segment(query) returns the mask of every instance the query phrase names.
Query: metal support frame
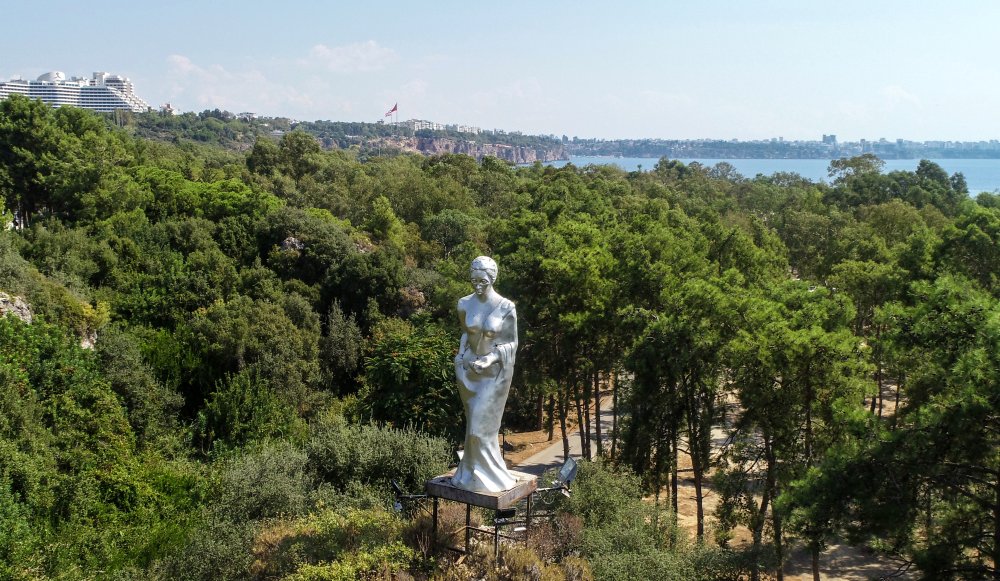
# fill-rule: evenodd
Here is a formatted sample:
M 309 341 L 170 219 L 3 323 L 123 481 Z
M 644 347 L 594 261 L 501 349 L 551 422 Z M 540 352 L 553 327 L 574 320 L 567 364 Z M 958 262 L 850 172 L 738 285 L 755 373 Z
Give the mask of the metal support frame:
M 465 547 L 464 551 L 467 555 L 469 551 L 472 529 L 471 531 L 471 511 L 472 505 L 467 503 L 466 508 L 465 538 Z
M 466 505 L 466 521 L 464 527 L 464 548 L 449 546 L 448 549 L 465 555 L 469 554 L 473 532 L 490 533 L 494 543 L 494 556 L 498 557 L 501 539 L 522 540 L 516 533 L 521 532 L 516 526 L 523 523 L 523 540 L 526 546 L 530 539 L 534 508 L 534 495 L 541 494 L 539 500 L 545 506 L 551 506 L 553 502 L 544 500 L 549 492 L 570 496 L 569 484 L 575 479 L 578 466 L 576 461 L 570 458 L 564 462 L 551 486 L 538 489 L 533 477 L 522 475 L 530 478 L 530 488 L 521 495 L 509 495 L 505 498 L 491 497 L 486 494 L 453 489 L 450 485 L 450 473 L 427 481 L 427 495 L 405 495 L 396 483 L 392 483 L 398 501 L 429 497 L 433 499 L 433 548 L 438 548 L 439 504 L 442 499 Z M 471 512 L 473 506 L 496 510 L 492 529 L 471 526 Z M 520 500 L 525 500 L 524 521 L 514 518 L 517 512 L 511 512 Z M 514 526 L 513 534 L 503 534 L 500 529 L 505 526 Z
M 512 513 L 508 516 L 501 516 L 507 512 L 515 509 L 497 510 L 492 529 L 472 526 L 471 521 L 472 504 L 464 503 L 466 507 L 466 514 L 465 525 L 461 528 L 464 532 L 464 547 L 460 548 L 452 546 L 445 547 L 455 552 L 468 555 L 471 548 L 471 540 L 474 533 L 491 533 L 494 544 L 494 556 L 498 557 L 501 539 L 522 541 L 527 545 L 530 535 L 532 503 L 531 494 L 525 498 L 526 502 L 525 518 L 523 520 L 514 518 L 516 513 Z M 430 496 L 433 500 L 432 518 L 433 546 L 437 549 L 439 524 L 439 503 L 441 499 L 435 496 Z M 504 526 L 514 526 L 524 524 L 523 539 L 515 534 L 505 534 L 500 531 Z

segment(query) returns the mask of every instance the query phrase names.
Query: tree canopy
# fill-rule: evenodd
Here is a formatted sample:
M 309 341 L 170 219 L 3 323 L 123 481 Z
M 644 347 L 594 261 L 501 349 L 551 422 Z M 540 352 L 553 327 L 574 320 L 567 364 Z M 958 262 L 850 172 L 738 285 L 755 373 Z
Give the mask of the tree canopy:
M 997 578 L 1000 559 L 998 329 L 1000 205 L 989 195 L 969 200 L 963 178 L 923 160 L 914 172 L 890 172 L 873 155 L 833 161 L 830 186 L 783 173 L 746 179 L 722 164 L 711 168 L 663 158 L 651 171 L 626 172 L 606 166 L 514 167 L 494 158 L 360 154 L 285 126 L 282 138 L 222 112 L 168 118 L 149 113 L 121 124 L 112 118 L 14 96 L 0 102 L 0 292 L 30 304 L 32 320 L 0 315 L 0 578 L 317 578 L 405 571 L 419 578 L 448 578 L 447 561 L 420 549 L 419 528 L 377 508 L 394 477 L 411 489 L 445 469 L 463 430 L 451 359 L 459 341 L 453 306 L 467 291 L 470 259 L 488 253 L 500 263 L 498 290 L 518 304 L 521 348 L 505 428 L 558 431 L 566 448 L 574 425 L 589 457 L 579 495 L 558 509 L 575 545 L 535 547 L 549 565 L 620 579 L 655 569 L 665 578 L 756 578 L 780 570 L 792 546 L 807 546 L 817 560 L 828 540 L 839 537 L 863 543 L 935 579 Z M 690 459 L 700 544 L 686 545 L 675 523 L 681 459 Z M 608 398 L 615 403 L 612 432 L 602 434 L 598 417 Z M 702 503 L 711 487 L 719 494 L 714 514 Z M 738 526 L 750 532 L 747 544 L 732 542 Z

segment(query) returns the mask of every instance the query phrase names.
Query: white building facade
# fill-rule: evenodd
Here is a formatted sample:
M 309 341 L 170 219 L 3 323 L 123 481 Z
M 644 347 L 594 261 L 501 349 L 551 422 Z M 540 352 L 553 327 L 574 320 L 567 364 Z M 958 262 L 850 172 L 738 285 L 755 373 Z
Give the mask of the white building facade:
M 149 105 L 135 94 L 133 85 L 128 78 L 103 72 L 95 72 L 90 80 L 78 76 L 67 80 L 62 72 L 55 71 L 43 74 L 34 81 L 15 79 L 5 82 L 0 82 L 0 100 L 12 94 L 21 94 L 34 99 L 39 99 L 53 107 L 70 106 L 97 111 L 108 112 L 122 109 L 137 112 L 144 112 L 150 109 Z

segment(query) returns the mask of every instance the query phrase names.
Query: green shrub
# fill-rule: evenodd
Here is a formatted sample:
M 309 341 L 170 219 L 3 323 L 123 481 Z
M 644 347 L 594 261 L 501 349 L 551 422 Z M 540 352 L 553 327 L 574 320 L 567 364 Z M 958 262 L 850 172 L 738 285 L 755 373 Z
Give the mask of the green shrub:
M 166 440 L 173 439 L 178 431 L 176 416 L 183 402 L 179 394 L 157 380 L 151 367 L 142 356 L 140 339 L 119 323 L 107 328 L 101 335 L 96 347 L 101 366 L 113 389 L 127 409 L 129 421 L 140 445 L 144 447 L 159 444 L 161 448 Z
M 293 437 L 305 433 L 304 423 L 297 416 L 295 409 L 277 394 L 270 383 L 258 372 L 259 366 L 255 365 L 228 375 L 216 383 L 216 388 L 210 395 L 204 407 L 198 414 L 195 429 L 195 439 L 207 451 L 219 446 L 226 447 L 236 447 L 273 438 Z
M 401 534 L 404 524 L 400 518 L 384 509 L 350 510 L 333 510 L 325 509 L 317 514 L 291 521 L 281 520 L 273 521 L 259 531 L 254 542 L 255 562 L 252 569 L 257 577 L 276 578 L 293 573 L 308 579 L 321 579 L 362 578 L 366 575 L 381 571 L 406 571 L 417 554 L 402 543 Z
M 450 446 L 444 439 L 428 436 L 414 430 L 366 426 L 349 425 L 341 418 L 324 418 L 314 425 L 306 448 L 310 467 L 321 480 L 343 491 L 352 481 L 389 490 L 391 480 L 397 480 L 406 491 L 421 491 L 427 480 L 446 471 L 451 454 Z
M 349 554 L 343 559 L 333 563 L 314 565 L 304 565 L 294 574 L 286 577 L 286 581 L 354 581 L 368 579 L 396 579 L 398 574 L 406 572 L 415 556 L 414 551 L 398 541 L 368 550 L 364 550 Z
M 633 552 L 627 551 L 602 554 L 599 558 L 593 558 L 594 571 L 598 579 L 613 581 L 632 581 L 639 578 L 651 581 L 691 581 L 697 578 L 697 573 L 693 569 L 692 564 L 681 555 L 661 550 L 643 552 Z
M 436 581 L 465 581 L 471 579 L 477 579 L 483 581 L 592 581 L 596 578 L 591 572 L 591 567 L 587 560 L 579 557 L 569 557 L 557 563 L 546 562 L 530 549 L 518 546 L 502 545 L 498 561 L 494 556 L 492 543 L 481 543 L 473 547 L 469 556 L 461 562 L 443 562 L 439 571 L 430 578 Z M 640 575 L 634 579 L 648 579 Z
M 35 529 L 28 506 L 18 501 L 12 492 L 9 481 L 0 478 L 0 579 L 20 580 L 33 578 L 31 571 L 40 569 L 39 549 L 42 542 Z
M 306 471 L 307 456 L 303 451 L 286 442 L 274 442 L 244 454 L 236 455 L 221 462 L 217 479 L 216 490 L 211 507 L 215 513 L 234 522 L 246 522 L 270 518 L 302 515 L 307 511 L 313 482 Z
M 317 528 L 317 535 L 323 540 L 324 544 L 338 551 L 355 551 L 361 549 L 369 549 L 400 538 L 404 523 L 398 516 L 383 509 L 374 509 L 370 510 L 349 510 L 344 514 L 333 511 L 324 511 L 310 520 Z
M 388 423 L 398 427 L 411 426 L 433 435 L 445 437 L 454 442 L 460 442 L 464 433 L 464 423 L 458 420 L 462 417 L 462 405 L 456 391 L 453 359 L 456 342 L 454 337 L 441 325 L 425 320 L 406 321 L 391 318 L 376 326 L 365 360 L 363 388 L 359 395 L 365 415 L 376 421 Z
M 193 581 L 224 581 L 248 578 L 253 560 L 252 549 L 254 529 L 249 523 L 237 524 L 228 519 L 211 518 L 200 526 L 192 530 L 185 545 L 175 552 L 157 567 L 161 577 L 167 579 L 183 579 Z
M 581 462 L 570 498 L 562 502 L 560 509 L 583 520 L 583 529 L 579 534 L 578 547 L 581 554 L 592 564 L 594 576 L 599 579 L 624 580 L 642 579 L 659 580 L 717 580 L 738 578 L 734 555 L 720 549 L 690 545 L 680 533 L 668 514 L 642 500 L 639 479 L 627 472 L 615 472 L 600 462 Z M 552 526 L 567 520 L 555 519 Z

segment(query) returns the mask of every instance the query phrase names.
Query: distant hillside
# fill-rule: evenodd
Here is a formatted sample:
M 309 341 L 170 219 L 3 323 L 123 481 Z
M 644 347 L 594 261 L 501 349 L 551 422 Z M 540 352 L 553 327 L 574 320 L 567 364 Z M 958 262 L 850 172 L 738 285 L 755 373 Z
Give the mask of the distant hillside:
M 918 142 L 902 140 L 890 140 L 848 142 L 826 141 L 788 141 L 776 139 L 742 141 L 738 140 L 700 139 L 695 140 L 633 139 L 610 140 L 574 138 L 565 145 L 570 155 L 583 156 L 619 156 L 624 157 L 686 159 L 696 158 L 719 159 L 835 159 L 872 153 L 883 159 L 1000 159 L 1000 142 L 994 141 L 967 142 L 937 141 Z
M 207 110 L 197 114 L 168 115 L 153 113 L 113 117 L 117 124 L 129 126 L 137 137 L 170 142 L 188 141 L 220 146 L 233 151 L 248 151 L 260 136 L 278 139 L 288 131 L 300 130 L 316 137 L 325 149 L 343 149 L 356 148 L 365 153 L 404 151 L 434 155 L 444 153 L 460 153 L 479 159 L 489 155 L 514 163 L 528 163 L 566 159 L 568 155 L 561 140 L 550 137 L 501 132 L 463 133 L 452 131 L 420 130 L 415 132 L 404 126 L 376 123 L 319 121 L 295 122 L 286 118 L 257 118 L 241 117 L 225 111 Z

